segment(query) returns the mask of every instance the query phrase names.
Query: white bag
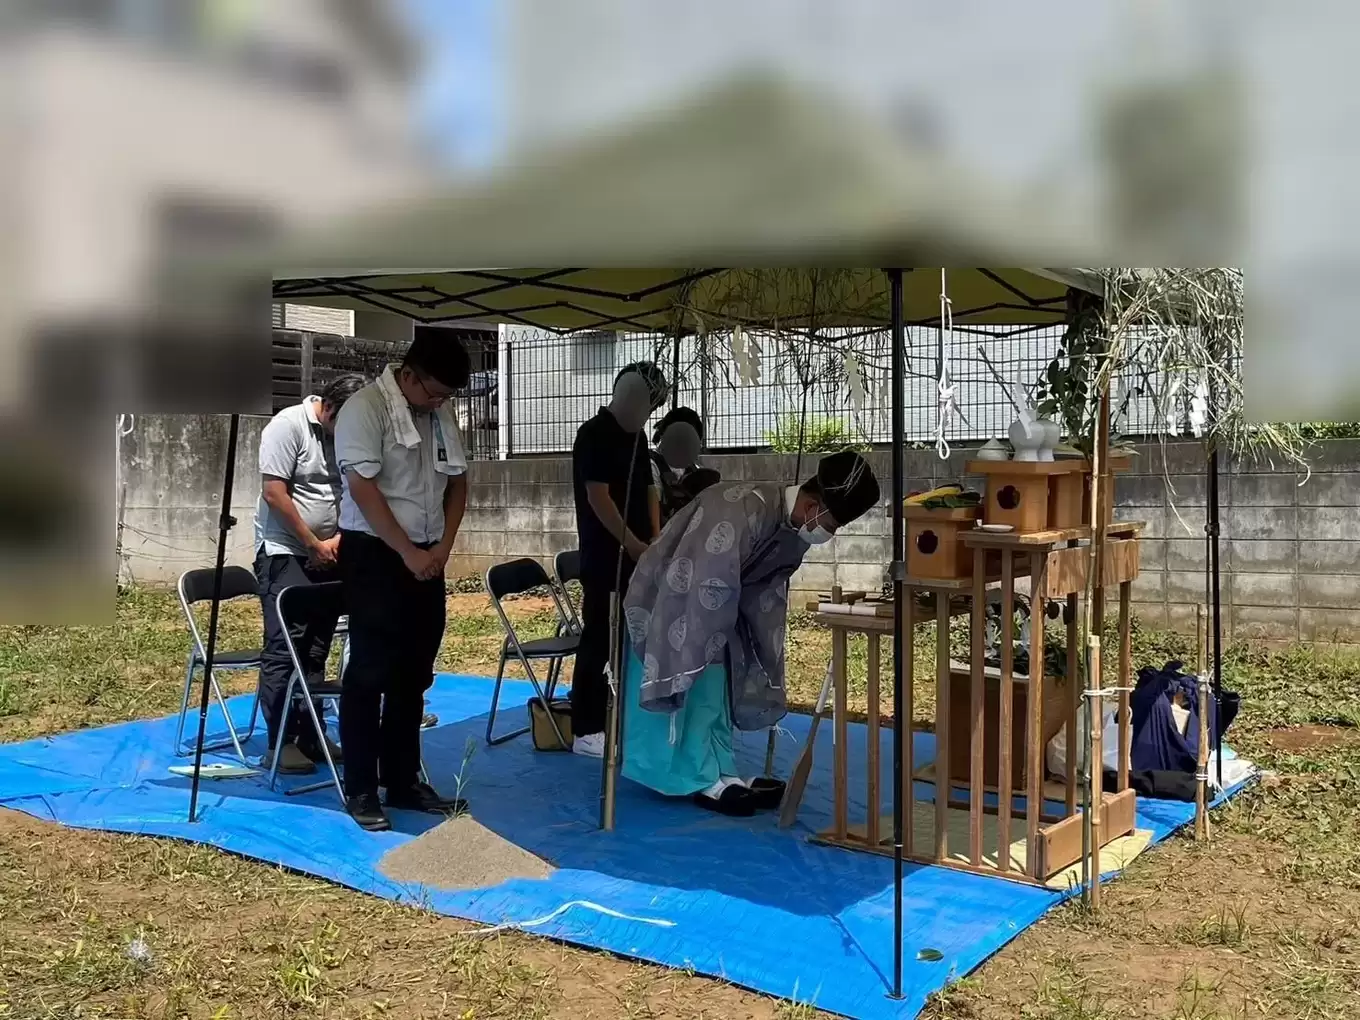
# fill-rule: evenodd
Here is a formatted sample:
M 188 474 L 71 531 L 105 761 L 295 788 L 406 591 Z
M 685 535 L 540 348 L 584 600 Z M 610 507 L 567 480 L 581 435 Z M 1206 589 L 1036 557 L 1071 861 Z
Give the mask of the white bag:
M 1119 757 L 1119 729 L 1116 718 L 1118 707 L 1106 707 L 1104 711 L 1104 721 L 1102 729 L 1102 756 L 1104 769 L 1117 770 Z M 1067 775 L 1066 726 L 1050 740 L 1046 753 L 1047 770 L 1051 774 L 1065 779 Z M 1081 778 L 1085 771 L 1086 755 L 1089 742 L 1087 735 L 1088 728 L 1086 712 L 1078 712 L 1077 729 L 1076 777 Z

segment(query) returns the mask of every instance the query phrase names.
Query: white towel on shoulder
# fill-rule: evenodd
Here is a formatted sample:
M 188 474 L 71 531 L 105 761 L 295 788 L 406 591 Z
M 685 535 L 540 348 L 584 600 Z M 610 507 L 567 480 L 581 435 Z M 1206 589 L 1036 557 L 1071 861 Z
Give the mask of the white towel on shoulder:
M 467 471 L 467 461 L 459 430 L 447 401 L 433 413 L 434 438 L 439 448 L 435 458 L 435 467 L 438 472 L 450 475 L 460 475 Z M 420 445 L 421 438 L 413 419 L 411 407 L 395 378 L 394 366 L 389 364 L 379 377 L 377 383 L 384 397 L 399 443 L 409 450 Z

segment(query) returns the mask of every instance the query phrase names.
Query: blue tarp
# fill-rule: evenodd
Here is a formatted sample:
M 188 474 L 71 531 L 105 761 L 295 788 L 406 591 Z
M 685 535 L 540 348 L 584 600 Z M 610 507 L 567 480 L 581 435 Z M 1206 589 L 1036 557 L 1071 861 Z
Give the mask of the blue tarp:
M 904 891 L 905 999 L 890 1000 L 892 957 L 892 860 L 811 844 L 806 836 L 829 825 L 831 734 L 825 726 L 798 827 L 780 832 L 773 814 L 746 820 L 722 818 L 621 781 L 614 833 L 598 831 L 600 763 L 566 754 L 535 753 L 527 736 L 492 749 L 481 743 L 492 682 L 483 678 L 441 675 L 429 697 L 442 725 L 424 735 L 424 756 L 433 783 L 447 793 L 460 786 L 479 822 L 559 869 L 545 881 L 515 880 L 481 891 L 437 892 L 390 881 L 376 869 L 382 855 L 439 822 L 430 816 L 397 811 L 391 833 L 367 834 L 347 819 L 332 788 L 285 798 L 283 787 L 308 781 L 283 777 L 272 794 L 263 777 L 204 781 L 197 824 L 187 823 L 189 780 L 170 773 L 173 720 L 140 721 L 0 747 L 0 805 L 70 826 L 171 837 L 204 843 L 382 896 L 420 903 L 441 913 L 498 925 L 550 919 L 529 929 L 544 936 L 721 978 L 745 987 L 856 1018 L 915 1017 L 932 991 L 974 969 L 1063 898 L 1046 890 L 934 867 L 907 865 Z M 1140 801 L 1139 824 L 1160 839 L 1193 818 L 1190 804 Z M 779 773 L 786 774 L 801 746 L 809 719 L 796 715 L 778 745 Z M 753 775 L 763 768 L 765 738 L 740 734 L 737 755 Z M 506 683 L 503 724 L 518 723 L 531 688 L 525 683 Z M 865 727 L 853 726 L 848 750 L 852 777 L 865 769 Z M 891 732 L 883 733 L 883 790 L 891 790 Z M 916 736 L 917 764 L 934 756 L 931 735 Z M 231 701 L 233 715 L 245 721 L 249 700 Z M 919 962 L 918 951 L 938 949 L 940 962 Z M 263 737 L 257 734 L 248 750 L 263 752 Z

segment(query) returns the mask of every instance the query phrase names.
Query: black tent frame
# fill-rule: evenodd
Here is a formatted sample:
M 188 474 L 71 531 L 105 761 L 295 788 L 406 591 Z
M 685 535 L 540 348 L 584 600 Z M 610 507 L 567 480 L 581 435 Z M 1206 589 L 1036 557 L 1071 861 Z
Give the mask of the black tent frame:
M 891 573 L 894 610 L 893 650 L 894 735 L 893 744 L 894 930 L 892 998 L 901 999 L 903 966 L 902 895 L 904 869 L 903 818 L 903 781 L 904 728 L 912 723 L 903 717 L 903 688 L 912 678 L 904 676 L 902 648 L 906 569 L 904 516 L 905 482 L 905 406 L 906 342 L 903 278 L 911 269 L 884 269 L 889 291 L 891 350 L 892 432 L 891 443 L 892 471 L 891 502 L 893 529 Z M 492 316 L 555 332 L 561 332 L 529 317 L 537 310 L 569 308 L 589 313 L 589 309 L 565 300 L 535 307 L 495 308 L 470 299 L 526 285 L 631 303 L 722 271 L 701 269 L 639 294 L 593 291 L 571 285 L 561 278 L 581 270 L 561 269 L 521 278 L 508 273 L 466 272 L 461 275 L 485 277 L 487 286 L 479 292 L 450 295 L 427 288 L 399 288 L 385 292 L 370 281 L 385 279 L 389 274 L 275 282 L 274 299 L 292 302 L 309 298 L 346 298 L 407 317 L 411 312 L 382 300 L 385 293 L 430 311 L 416 321 L 435 323 Z M 240 414 L 231 415 L 210 615 L 205 652 L 204 680 L 191 786 L 189 821 L 196 821 L 211 674 L 216 647 L 227 535 L 236 522 L 230 513 Z M 1024 303 L 1001 303 L 955 312 L 953 318 L 964 324 L 970 316 L 1008 309 L 1051 312 L 1057 322 L 1067 299 L 1036 299 L 992 270 L 982 271 Z M 619 316 L 601 316 L 590 328 L 629 327 L 656 333 L 657 325 Z M 1215 470 L 1213 517 L 1214 575 L 1217 579 L 1217 494 Z M 435 310 L 451 302 L 466 305 L 468 313 L 439 315 Z M 1013 335 L 1035 327 L 1005 332 L 977 329 L 986 335 Z M 939 325 L 938 316 L 911 323 L 922 326 Z M 1218 599 L 1215 582 L 1214 615 L 1217 652 Z M 617 711 L 616 699 L 611 699 L 610 715 Z M 607 777 L 601 787 L 612 786 Z

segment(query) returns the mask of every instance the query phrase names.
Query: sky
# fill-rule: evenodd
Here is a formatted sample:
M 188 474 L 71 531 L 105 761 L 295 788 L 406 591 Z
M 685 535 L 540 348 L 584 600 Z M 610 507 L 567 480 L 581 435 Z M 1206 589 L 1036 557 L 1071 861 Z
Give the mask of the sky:
M 402 0 L 427 55 L 425 74 L 418 90 L 417 101 L 422 124 L 439 155 L 451 164 L 474 167 L 488 162 L 496 152 L 503 120 L 500 73 L 502 68 L 498 53 L 501 38 L 498 0 Z

